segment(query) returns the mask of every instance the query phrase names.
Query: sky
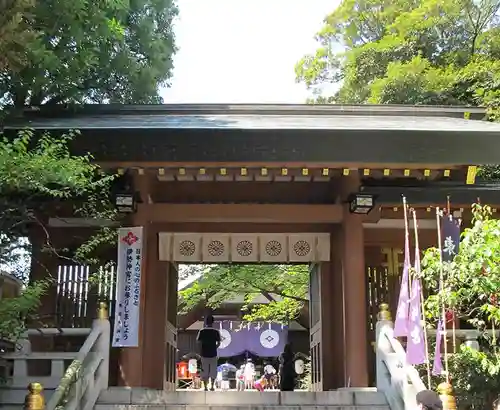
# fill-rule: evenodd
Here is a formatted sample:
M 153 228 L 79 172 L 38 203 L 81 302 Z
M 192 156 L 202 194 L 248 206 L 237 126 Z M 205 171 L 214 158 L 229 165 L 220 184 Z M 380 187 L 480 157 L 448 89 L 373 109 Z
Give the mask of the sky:
M 338 6 L 339 0 L 178 0 L 180 13 L 175 26 L 176 40 L 179 50 L 174 57 L 174 73 L 171 87 L 161 91 L 165 103 L 303 103 L 310 94 L 304 85 L 295 83 L 294 64 L 305 54 L 314 52 L 316 48 L 314 34 L 321 28 L 323 18 Z

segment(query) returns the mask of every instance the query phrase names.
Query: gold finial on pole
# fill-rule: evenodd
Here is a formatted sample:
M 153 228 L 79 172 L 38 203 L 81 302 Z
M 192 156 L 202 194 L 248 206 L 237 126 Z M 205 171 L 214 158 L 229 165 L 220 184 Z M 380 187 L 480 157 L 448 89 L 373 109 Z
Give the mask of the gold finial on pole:
M 444 382 L 437 386 L 437 390 L 439 394 L 439 396 L 443 404 L 443 410 L 455 410 L 457 409 L 456 402 L 455 398 L 453 394 L 453 389 L 450 383 Z
M 106 320 L 109 318 L 108 313 L 108 308 L 106 303 L 104 302 L 100 302 L 99 305 L 97 318 L 101 320 Z
M 390 321 L 392 320 L 390 311 L 389 310 L 389 306 L 387 303 L 383 303 L 379 305 L 380 310 L 378 314 L 378 320 L 383 321 Z
M 44 410 L 45 406 L 44 397 L 42 393 L 43 391 L 43 386 L 39 383 L 30 383 L 28 387 L 29 393 L 25 396 L 24 410 Z

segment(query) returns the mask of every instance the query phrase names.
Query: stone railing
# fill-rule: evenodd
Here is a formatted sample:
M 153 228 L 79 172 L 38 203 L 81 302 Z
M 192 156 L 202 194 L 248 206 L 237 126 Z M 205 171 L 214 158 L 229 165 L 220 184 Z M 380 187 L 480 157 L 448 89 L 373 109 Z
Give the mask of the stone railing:
M 381 304 L 376 329 L 376 384 L 379 391 L 383 392 L 390 406 L 391 410 L 402 410 L 416 408 L 416 395 L 419 391 L 427 389 L 426 388 L 417 371 L 413 366 L 406 364 L 406 354 L 405 350 L 399 341 L 394 337 L 393 330 L 393 323 L 391 319 L 387 304 Z
M 24 388 L 29 384 L 36 381 L 41 384 L 47 389 L 54 389 L 58 386 L 65 371 L 65 362 L 76 359 L 78 352 L 32 352 L 29 337 L 32 336 L 40 337 L 61 336 L 76 337 L 81 336 L 88 336 L 92 330 L 91 328 L 43 328 L 41 329 L 30 329 L 25 333 L 24 338 L 17 343 L 15 352 L 2 354 L 2 360 L 7 368 L 6 374 L 13 375 L 7 378 L 7 386 L 13 388 Z M 30 376 L 28 371 L 29 363 L 35 361 L 50 361 L 50 375 L 39 377 Z
M 28 331 L 28 335 L 37 335 L 48 336 L 53 335 L 76 336 L 88 335 L 79 352 L 64 353 L 60 352 L 31 352 L 31 347 L 28 340 L 23 341 L 19 352 L 5 355 L 5 360 L 14 362 L 13 376 L 9 382 L 8 387 L 25 387 L 29 384 L 42 386 L 46 389 L 56 389 L 47 404 L 46 410 L 64 409 L 69 410 L 91 410 L 94 406 L 100 392 L 108 387 L 109 365 L 109 358 L 111 331 L 105 304 L 101 304 L 98 316 L 90 329 L 40 329 Z M 28 376 L 28 363 L 32 360 L 51 360 L 51 375 L 46 377 L 37 377 L 36 384 L 33 377 Z M 66 370 L 65 364 L 69 360 L 73 360 Z
M 53 410 L 58 409 L 73 410 L 77 409 L 84 410 L 92 410 L 101 391 L 108 388 L 109 368 L 109 357 L 111 337 L 110 323 L 108 319 L 107 309 L 105 304 L 101 304 L 98 319 L 94 320 L 91 332 L 78 353 L 76 358 L 67 369 L 59 384 L 51 398 L 47 404 L 46 410 Z

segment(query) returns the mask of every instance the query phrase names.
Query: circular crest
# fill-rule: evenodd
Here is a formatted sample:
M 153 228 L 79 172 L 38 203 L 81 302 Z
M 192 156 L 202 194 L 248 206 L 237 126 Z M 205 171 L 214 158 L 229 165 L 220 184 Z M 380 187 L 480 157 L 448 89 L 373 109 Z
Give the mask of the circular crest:
M 237 253 L 241 256 L 249 256 L 252 254 L 253 250 L 253 243 L 247 240 L 243 240 L 239 242 L 238 243 L 236 247 Z
M 179 253 L 183 256 L 191 256 L 195 253 L 196 247 L 195 243 L 189 240 L 184 240 L 180 242 L 179 247 Z
M 209 243 L 207 247 L 208 253 L 212 256 L 217 257 L 223 255 L 225 248 L 224 244 L 220 241 L 218 240 L 214 240 Z
M 303 240 L 300 240 L 295 243 L 293 248 L 295 253 L 299 256 L 303 257 L 307 255 L 308 255 L 311 250 L 311 246 L 310 245 L 307 241 Z
M 222 349 L 226 348 L 230 344 L 232 339 L 229 331 L 225 329 L 222 329 L 219 331 L 220 333 L 221 342 L 219 348 Z
M 282 247 L 281 243 L 275 240 L 271 240 L 266 244 L 265 249 L 266 253 L 270 256 L 278 256 L 282 251 Z
M 279 342 L 279 335 L 275 330 L 269 329 L 261 333 L 260 338 L 260 342 L 262 346 L 268 349 L 271 349 L 277 346 Z

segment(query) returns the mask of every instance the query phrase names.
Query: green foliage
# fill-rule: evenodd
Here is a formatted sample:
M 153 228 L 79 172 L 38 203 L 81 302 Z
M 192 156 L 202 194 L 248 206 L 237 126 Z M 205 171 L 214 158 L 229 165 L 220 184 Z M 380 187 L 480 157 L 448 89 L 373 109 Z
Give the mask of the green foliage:
M 160 103 L 158 88 L 167 85 L 172 73 L 172 56 L 176 50 L 174 43 L 173 23 L 177 10 L 173 0 L 112 0 L 96 1 L 76 0 L 70 1 L 58 0 L 38 1 L 32 4 L 22 0 L 1 0 L 0 5 L 4 2 L 17 5 L 4 18 L 11 22 L 7 38 L 0 40 L 0 50 L 14 51 L 12 55 L 8 53 L 1 56 L 6 60 L 0 66 L 0 105 L 9 105 L 17 107 L 65 103 Z M 22 48 L 20 53 L 14 53 L 18 49 L 17 38 L 22 38 Z M 19 33 L 24 37 L 17 37 Z
M 459 317 L 465 319 L 473 326 L 482 331 L 487 324 L 493 322 L 497 329 L 500 322 L 499 294 L 500 290 L 500 220 L 491 218 L 491 207 L 474 204 L 473 209 L 473 226 L 464 230 L 458 252 L 452 262 L 440 262 L 439 251 L 435 248 L 426 249 L 422 263 L 424 278 L 429 289 L 438 289 L 440 273 L 443 272 L 444 284 L 442 291 L 428 297 L 427 302 L 429 314 L 437 317 L 440 313 L 439 307 L 443 303 L 454 310 Z
M 70 250 L 53 243 L 47 219 L 71 216 L 113 220 L 118 217 L 110 199 L 110 185 L 114 177 L 103 173 L 98 166 L 92 163 L 90 156 L 75 156 L 70 153 L 68 144 L 77 132 L 73 132 L 57 137 L 45 134 L 36 138 L 31 130 L 26 130 L 18 133 L 15 139 L 0 138 L 0 266 L 11 267 L 15 275 L 26 280 L 30 266 L 30 253 L 36 265 L 42 263 L 35 259 L 43 255 L 31 254 L 31 247 L 27 237 L 34 232 L 39 232 L 44 243 L 43 252 L 47 252 L 72 264 L 99 264 L 102 248 L 116 239 L 116 231 L 108 228 L 98 231 L 77 249 Z M 31 284 L 24 289 L 21 296 L 11 299 L 6 298 L 0 299 L 0 337 L 16 339 L 22 332 L 26 318 L 37 309 L 40 298 L 53 279 L 49 277 L 47 281 Z M 67 245 L 76 238 L 68 237 Z
M 77 133 L 73 132 L 57 137 L 45 134 L 35 140 L 33 132 L 29 129 L 19 132 L 14 140 L 5 139 L 0 140 L 0 233 L 0 265 L 9 264 L 16 253 L 20 255 L 20 250 L 30 251 L 28 242 L 21 240 L 28 236 L 30 229 L 37 229 L 45 234 L 47 251 L 54 252 L 63 257 L 64 249 L 56 249 L 52 244 L 47 225 L 48 217 L 56 218 L 73 214 L 78 217 L 89 217 L 112 220 L 116 219 L 117 215 L 110 198 L 110 185 L 114 176 L 104 174 L 96 164 L 92 163 L 90 156 L 75 156 L 70 153 L 68 144 Z M 72 257 L 73 262 L 83 262 L 90 263 L 91 254 L 99 245 L 108 240 L 110 233 L 110 229 L 103 229 L 80 248 Z
M 488 118 L 493 121 L 500 121 L 500 39 L 499 0 L 414 0 L 410 1 L 364 0 L 342 0 L 338 8 L 325 18 L 323 26 L 316 36 L 319 46 L 314 54 L 304 56 L 295 66 L 297 81 L 302 82 L 313 92 L 314 98 L 309 99 L 307 103 L 376 104 L 453 105 L 486 106 Z M 492 165 L 481 167 L 478 177 L 490 180 L 500 180 L 500 167 Z M 332 84 L 338 91 L 333 95 L 324 92 L 333 89 Z
M 471 349 L 462 345 L 458 353 L 451 355 L 449 363 L 453 386 L 456 396 L 459 409 L 481 410 L 491 408 L 494 400 L 498 397 L 500 389 L 500 355 L 496 352 L 483 352 Z
M 196 280 L 192 285 L 180 291 L 181 307 L 182 311 L 188 311 L 202 302 L 211 307 L 219 307 L 224 301 L 243 295 L 245 300 L 243 308 L 246 313 L 244 319 L 249 321 L 264 320 L 269 320 L 285 322 L 297 318 L 302 308 L 307 302 L 307 296 L 309 281 L 309 266 L 300 265 L 215 265 L 206 267 L 200 279 Z M 259 295 L 263 295 L 271 302 L 267 304 L 251 304 L 252 300 Z
M 10 298 L 4 298 L 0 299 L 0 340 L 6 340 L 15 341 L 19 339 L 25 330 L 25 323 L 32 315 L 40 305 L 40 298 L 45 292 L 48 286 L 48 282 L 35 282 L 25 288 L 19 296 Z
M 36 38 L 36 34 L 30 26 L 30 12 L 34 6 L 34 0 L 0 0 L 0 72 L 5 70 L 16 72 L 27 64 L 26 44 L 32 41 Z
M 477 351 L 462 345 L 459 352 L 449 355 L 449 370 L 460 409 L 478 409 L 491 408 L 492 402 L 497 398 L 500 387 L 500 355 L 497 348 L 497 340 L 488 329 L 498 329 L 500 318 L 498 294 L 500 289 L 500 220 L 491 218 L 491 207 L 477 205 L 473 206 L 473 226 L 463 231 L 459 249 L 452 262 L 441 262 L 438 248 L 426 249 L 422 263 L 422 272 L 427 288 L 431 291 L 425 302 L 427 315 L 434 323 L 442 313 L 442 303 L 448 309 L 452 309 L 461 320 L 479 332 L 482 351 Z M 441 272 L 444 278 L 442 290 L 438 292 Z M 435 377 L 434 381 L 435 385 L 443 381 L 441 377 Z
M 499 60 L 500 28 L 497 16 L 500 5 L 499 0 L 443 0 L 388 1 L 384 0 L 343 0 L 338 8 L 325 18 L 323 28 L 315 35 L 320 45 L 315 54 L 303 57 L 296 65 L 297 80 L 303 82 L 319 97 L 317 102 L 396 104 L 447 104 L 484 105 L 488 107 L 490 117 L 496 120 L 498 116 L 500 68 Z M 335 96 L 322 95 L 325 83 L 336 83 L 339 89 Z
M 460 345 L 456 353 L 449 353 L 448 362 L 451 382 L 457 402 L 457 406 L 459 410 L 480 410 L 493 408 L 493 402 L 499 397 L 500 381 L 500 355 L 494 351 L 479 351 L 468 347 L 464 345 Z M 444 376 L 431 376 L 431 389 L 436 390 L 438 385 L 444 381 Z M 422 379 L 426 380 L 427 374 L 426 364 L 417 366 Z M 433 361 L 434 346 L 432 348 L 430 360 Z

